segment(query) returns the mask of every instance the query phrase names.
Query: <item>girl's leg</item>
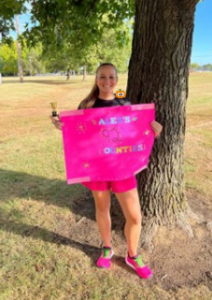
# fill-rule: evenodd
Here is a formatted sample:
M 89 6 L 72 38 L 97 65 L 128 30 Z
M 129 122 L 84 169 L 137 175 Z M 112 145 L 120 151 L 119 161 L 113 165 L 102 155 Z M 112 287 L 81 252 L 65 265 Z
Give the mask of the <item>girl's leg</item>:
M 141 210 L 140 205 L 137 188 L 121 193 L 117 193 L 116 196 L 121 206 L 126 219 L 125 230 L 125 234 L 127 241 L 128 251 L 128 255 L 125 260 L 128 265 L 135 270 L 139 277 L 146 279 L 151 278 L 152 272 L 148 266 L 144 265 L 141 255 L 137 254 L 138 243 L 139 241 L 141 229 Z
M 111 198 L 110 191 L 108 190 L 106 191 L 92 191 L 93 196 L 95 201 L 96 213 L 96 219 L 98 226 L 103 242 L 103 246 L 106 247 L 111 247 L 111 223 L 110 210 Z
M 137 188 L 121 193 L 116 193 L 116 196 L 119 202 L 124 214 L 126 221 L 124 231 L 127 242 L 128 250 L 130 256 L 132 257 L 136 255 L 137 255 L 137 250 L 140 237 L 141 229 L 141 210 L 138 193 Z

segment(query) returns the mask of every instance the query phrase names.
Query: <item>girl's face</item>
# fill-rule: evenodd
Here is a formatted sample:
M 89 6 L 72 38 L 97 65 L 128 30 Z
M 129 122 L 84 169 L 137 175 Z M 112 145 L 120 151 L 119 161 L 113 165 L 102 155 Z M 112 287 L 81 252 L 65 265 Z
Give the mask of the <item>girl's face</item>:
M 113 91 L 117 83 L 117 76 L 116 71 L 113 67 L 108 65 L 109 66 L 102 66 L 98 71 L 96 77 L 96 83 L 100 91 L 100 94 L 113 94 Z

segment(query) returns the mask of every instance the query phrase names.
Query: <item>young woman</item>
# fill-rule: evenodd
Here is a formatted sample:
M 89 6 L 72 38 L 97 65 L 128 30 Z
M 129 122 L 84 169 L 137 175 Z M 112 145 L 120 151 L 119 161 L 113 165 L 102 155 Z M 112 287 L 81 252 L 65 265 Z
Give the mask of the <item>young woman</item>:
M 139 277 L 146 279 L 152 277 L 152 271 L 143 263 L 141 255 L 137 253 L 141 230 L 141 210 L 137 188 L 137 184 L 135 176 L 129 178 L 124 180 L 109 182 L 100 181 L 94 182 L 84 182 L 82 184 L 91 190 L 95 201 L 96 215 L 96 219 L 101 237 L 103 241 L 103 248 L 100 256 L 97 261 L 97 266 L 101 268 L 109 268 L 111 264 L 111 259 L 114 254 L 111 243 L 111 221 L 110 212 L 111 190 L 113 191 L 121 207 L 126 220 L 124 231 L 127 243 L 128 251 L 125 261 L 127 265 L 128 265 L 135 270 Z M 102 107 L 107 107 L 127 105 L 131 105 L 130 101 L 125 98 L 119 98 L 115 97 L 114 92 L 118 80 L 117 71 L 114 65 L 110 63 L 104 63 L 97 68 L 95 82 L 90 94 L 80 103 L 78 109 L 82 109 Z M 154 120 L 151 124 L 151 126 L 157 138 L 162 130 L 162 126 Z M 62 122 L 51 117 L 52 122 L 57 129 L 62 129 Z

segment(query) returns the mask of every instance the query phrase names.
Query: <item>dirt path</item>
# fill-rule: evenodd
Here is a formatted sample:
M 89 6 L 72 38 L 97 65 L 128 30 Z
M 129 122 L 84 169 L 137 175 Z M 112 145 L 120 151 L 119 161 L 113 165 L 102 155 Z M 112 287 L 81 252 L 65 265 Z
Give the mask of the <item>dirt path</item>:
M 154 249 L 153 253 L 149 254 L 142 249 L 139 250 L 143 255 L 144 259 L 151 267 L 154 273 L 154 277 L 148 285 L 157 285 L 168 291 L 173 291 L 180 288 L 195 288 L 201 285 L 212 291 L 212 232 L 206 228 L 206 223 L 198 224 L 193 223 L 192 227 L 194 231 L 194 239 L 189 238 L 184 232 L 177 228 L 170 230 L 164 227 L 160 228 L 154 241 Z M 94 249 L 101 248 L 101 240 L 96 226 L 93 200 L 89 191 L 87 196 L 82 199 L 77 199 L 72 203 L 71 220 L 71 229 L 70 223 L 66 224 L 63 219 L 58 224 L 58 233 L 64 234 L 66 232 L 67 237 L 76 242 L 82 244 L 94 261 L 98 255 L 98 251 Z M 125 264 L 124 257 L 127 251 L 125 239 L 123 234 L 124 220 L 122 213 L 115 199 L 112 199 L 112 206 L 111 210 L 112 220 L 112 241 L 115 252 L 113 263 L 113 271 L 123 276 L 126 272 L 128 277 L 132 277 L 132 280 L 136 280 L 136 275 Z M 195 208 L 194 203 L 202 201 L 204 204 L 199 211 L 208 221 L 212 211 L 212 204 L 208 199 L 204 199 L 199 196 L 189 191 L 188 196 L 192 208 Z

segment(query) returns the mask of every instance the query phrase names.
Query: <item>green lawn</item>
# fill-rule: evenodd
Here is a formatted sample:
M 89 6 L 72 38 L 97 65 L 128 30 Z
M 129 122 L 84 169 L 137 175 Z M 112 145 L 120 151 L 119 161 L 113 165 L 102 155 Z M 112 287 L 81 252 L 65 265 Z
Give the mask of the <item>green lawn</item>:
M 94 80 L 93 76 L 88 76 L 87 81 L 82 83 L 82 77 L 76 77 L 67 82 L 64 77 L 40 77 L 26 78 L 25 83 L 19 83 L 17 79 L 3 78 L 3 83 L 0 87 L 0 106 L 1 110 L 0 125 L 0 257 L 0 300 L 47 300 L 90 299 L 94 300 L 143 299 L 147 300 L 164 299 L 201 300 L 212 299 L 212 293 L 202 284 L 194 288 L 185 287 L 167 291 L 158 284 L 153 285 L 149 282 L 142 281 L 117 263 L 109 270 L 100 270 L 95 267 L 95 262 L 100 244 L 100 240 L 97 236 L 93 241 L 86 242 L 77 233 L 77 226 L 83 226 L 82 214 L 73 204 L 87 197 L 90 202 L 90 197 L 86 189 L 79 185 L 66 185 L 61 135 L 60 131 L 55 130 L 49 119 L 51 111 L 50 102 L 58 101 L 60 111 L 76 108 L 80 100 L 88 94 Z M 190 75 L 190 93 L 187 110 L 187 126 L 185 152 L 185 162 L 186 188 L 202 195 L 210 201 L 212 193 L 211 177 L 212 139 L 211 131 L 212 101 L 212 73 Z M 126 90 L 126 76 L 120 75 L 118 88 Z M 87 234 L 95 227 L 95 221 L 91 218 L 92 229 L 85 227 Z

